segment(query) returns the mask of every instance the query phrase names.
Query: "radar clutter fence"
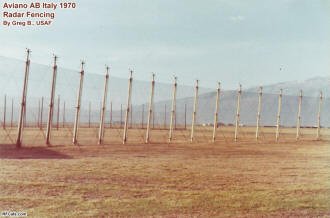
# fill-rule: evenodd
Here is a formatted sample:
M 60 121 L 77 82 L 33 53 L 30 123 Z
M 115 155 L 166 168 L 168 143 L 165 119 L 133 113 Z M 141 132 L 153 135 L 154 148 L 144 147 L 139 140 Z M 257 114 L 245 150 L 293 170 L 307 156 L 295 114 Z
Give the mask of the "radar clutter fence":
M 141 133 L 141 143 L 151 143 L 152 130 L 159 130 L 168 132 L 164 142 L 172 143 L 176 131 L 190 131 L 185 140 L 193 143 L 199 130 L 210 133 L 204 135 L 203 140 L 215 142 L 222 137 L 227 140 L 226 136 L 220 131 L 226 123 L 234 129 L 233 141 L 239 141 L 241 135 L 245 134 L 242 126 L 248 126 L 253 129 L 255 141 L 262 140 L 262 128 L 275 127 L 274 135 L 276 143 L 280 138 L 281 127 L 295 127 L 295 140 L 301 140 L 302 131 L 303 91 L 299 91 L 299 96 L 287 96 L 286 104 L 292 108 L 290 116 L 291 124 L 282 124 L 283 92 L 282 88 L 277 96 L 277 105 L 275 101 L 275 94 L 264 94 L 262 86 L 257 93 L 244 92 L 240 83 L 238 91 L 234 94 L 227 91 L 222 92 L 219 82 L 213 91 L 208 90 L 200 93 L 199 81 L 197 80 L 192 92 L 182 98 L 178 99 L 178 80 L 175 76 L 171 89 L 167 91 L 168 96 L 161 99 L 154 98 L 157 87 L 155 80 L 155 74 L 152 74 L 152 78 L 148 88 L 144 87 L 148 95 L 145 96 L 146 102 L 141 104 L 142 100 L 133 105 L 133 70 L 129 70 L 128 88 L 125 108 L 120 103 L 120 111 L 110 100 L 110 106 L 107 110 L 110 74 L 110 68 L 106 66 L 103 83 L 102 99 L 99 109 L 99 114 L 92 110 L 92 105 L 90 101 L 87 108 L 82 108 L 82 102 L 85 72 L 84 67 L 85 63 L 81 61 L 81 68 L 79 74 L 79 82 L 76 86 L 76 99 L 74 111 L 68 111 L 66 101 L 62 99 L 62 106 L 60 95 L 56 96 L 57 80 L 57 57 L 54 55 L 52 70 L 50 93 L 47 118 L 45 120 L 46 99 L 43 95 L 34 102 L 36 106 L 30 116 L 27 109 L 28 87 L 30 71 L 30 50 L 27 50 L 22 93 L 20 100 L 19 112 L 17 118 L 17 126 L 15 126 L 14 103 L 14 97 L 9 103 L 11 109 L 7 110 L 8 98 L 5 94 L 3 110 L 3 129 L 12 129 L 17 127 L 15 143 L 18 148 L 22 146 L 24 129 L 29 127 L 38 129 L 43 132 L 46 120 L 46 130 L 43 138 L 47 145 L 51 145 L 52 129 L 67 128 L 66 134 L 71 137 L 74 145 L 79 145 L 78 132 L 80 128 L 97 128 L 97 144 L 104 144 L 105 133 L 106 129 L 117 129 L 117 135 L 122 134 L 122 143 L 126 145 L 129 135 L 129 129 L 139 129 L 146 132 Z M 303 125 L 315 129 L 314 140 L 321 140 L 321 121 L 325 99 L 321 91 L 318 98 L 310 98 L 308 102 L 314 107 L 313 112 L 307 115 L 314 115 L 315 125 Z M 269 121 L 262 123 L 263 113 L 267 114 L 266 104 L 270 104 L 270 108 L 278 108 L 274 116 L 277 121 L 273 124 Z M 242 114 L 254 114 L 255 120 L 251 118 L 242 123 Z M 34 117 L 34 122 L 27 121 L 27 117 Z M 292 126 L 292 118 L 294 114 L 296 123 Z M 236 101 L 228 98 L 236 95 Z M 10 119 L 6 118 L 8 111 L 10 111 Z M 2 137 L 9 138 L 9 132 Z M 197 121 L 200 110 L 201 120 Z M 81 117 L 83 112 L 83 121 L 80 125 Z M 186 126 L 191 121 L 191 128 Z M 267 100 L 264 95 L 272 97 Z M 232 112 L 226 109 L 230 106 Z M 69 117 L 74 117 L 73 123 Z M 108 114 L 108 123 L 105 122 Z M 60 118 L 60 110 L 62 110 L 62 115 Z M 191 112 L 191 120 L 188 116 Z M 178 119 L 178 114 L 182 115 Z M 205 127 L 204 129 L 195 127 Z M 99 122 L 94 121 L 98 118 Z

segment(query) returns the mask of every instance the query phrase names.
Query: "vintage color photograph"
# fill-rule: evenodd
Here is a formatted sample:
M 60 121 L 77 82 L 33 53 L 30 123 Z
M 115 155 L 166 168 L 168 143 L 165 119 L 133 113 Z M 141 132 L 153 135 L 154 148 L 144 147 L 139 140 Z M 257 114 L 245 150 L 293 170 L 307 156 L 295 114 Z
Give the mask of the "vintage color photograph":
M 1 0 L 0 47 L 0 217 L 239 217 L 330 217 L 330 0 L 209 0 L 205 1 L 189 0 L 46 0 L 42 1 L 22 0 Z

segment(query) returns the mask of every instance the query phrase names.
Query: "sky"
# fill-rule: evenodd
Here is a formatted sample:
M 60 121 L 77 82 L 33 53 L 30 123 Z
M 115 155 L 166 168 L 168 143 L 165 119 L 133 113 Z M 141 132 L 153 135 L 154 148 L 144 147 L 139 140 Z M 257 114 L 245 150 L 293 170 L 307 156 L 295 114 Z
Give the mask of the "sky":
M 264 85 L 287 81 L 298 80 L 330 75 L 330 0 L 324 0 L 210 0 L 206 1 L 188 0 L 76 0 L 77 8 L 73 10 L 57 10 L 54 22 L 50 27 L 6 27 L 0 24 L 0 56 L 10 57 L 21 59 L 25 59 L 25 48 L 29 47 L 32 51 L 31 61 L 48 65 L 52 64 L 52 53 L 59 56 L 59 66 L 71 69 L 78 70 L 82 59 L 86 61 L 86 73 L 104 74 L 106 64 L 111 67 L 111 75 L 126 78 L 129 74 L 129 69 L 134 69 L 134 78 L 141 80 L 150 80 L 151 72 L 156 73 L 156 80 L 162 82 L 171 82 L 174 74 L 178 77 L 179 84 L 193 85 L 195 80 L 199 78 L 201 87 L 217 87 L 217 80 L 227 89 L 236 89 L 240 83 L 245 87 Z M 32 2 L 30 1 L 9 1 L 2 0 L 1 5 L 5 2 Z

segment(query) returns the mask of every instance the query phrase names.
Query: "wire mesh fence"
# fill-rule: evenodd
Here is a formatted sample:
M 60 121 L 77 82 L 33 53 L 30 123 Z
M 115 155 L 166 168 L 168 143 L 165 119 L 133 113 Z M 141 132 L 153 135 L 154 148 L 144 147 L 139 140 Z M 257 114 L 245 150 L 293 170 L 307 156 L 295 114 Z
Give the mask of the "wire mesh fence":
M 114 77 L 110 74 L 106 99 L 104 95 L 106 74 L 96 74 L 85 72 L 82 82 L 81 104 L 78 104 L 78 92 L 82 74 L 79 69 L 75 71 L 61 68 L 56 69 L 55 91 L 52 105 L 51 100 L 52 77 L 54 72 L 54 66 L 41 65 L 31 62 L 29 72 L 26 102 L 23 112 L 23 143 L 36 145 L 44 144 L 47 137 L 47 126 L 49 122 L 50 111 L 52 111 L 50 136 L 52 144 L 69 144 L 73 142 L 74 132 L 74 126 L 78 119 L 78 144 L 86 144 L 97 143 L 99 138 L 105 144 L 122 143 L 125 137 L 129 143 L 144 143 L 149 136 L 150 142 L 157 143 L 197 141 L 195 142 L 228 141 L 238 140 L 243 141 L 260 140 L 258 141 L 275 141 L 276 124 L 279 124 L 280 141 L 295 140 L 329 140 L 330 116 L 327 112 L 330 106 L 330 100 L 324 92 L 322 96 L 315 96 L 303 95 L 300 104 L 299 95 L 287 95 L 283 93 L 281 105 L 279 105 L 279 93 L 269 92 L 261 93 L 257 87 L 255 91 L 243 89 L 241 93 L 236 90 L 220 90 L 218 114 L 216 119 L 217 86 L 210 88 L 181 85 L 179 79 L 170 83 L 163 83 L 157 80 L 157 75 L 153 84 L 151 75 L 149 81 L 134 80 L 134 72 L 130 82 L 129 77 L 131 72 L 127 71 L 127 78 Z M 22 103 L 22 90 L 24 78 L 24 62 L 12 59 L 0 58 L 1 79 L 0 121 L 2 128 L 0 135 L 0 144 L 17 144 L 17 131 Z M 103 106 L 104 110 L 103 123 L 101 119 Z M 131 81 L 131 95 L 129 97 L 129 86 Z M 99 130 L 104 124 L 104 130 Z M 280 117 L 277 116 L 280 108 Z M 125 134 L 125 122 L 127 129 Z

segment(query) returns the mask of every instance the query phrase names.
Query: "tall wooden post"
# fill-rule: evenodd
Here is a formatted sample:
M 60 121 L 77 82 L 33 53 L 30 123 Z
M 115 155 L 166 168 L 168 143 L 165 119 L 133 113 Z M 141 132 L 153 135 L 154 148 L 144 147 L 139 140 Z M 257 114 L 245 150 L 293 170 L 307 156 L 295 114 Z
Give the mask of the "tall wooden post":
M 217 90 L 216 94 L 215 109 L 214 119 L 213 130 L 213 134 L 212 141 L 215 142 L 216 136 L 216 132 L 218 125 L 218 118 L 219 108 L 220 94 L 221 86 L 220 82 L 218 82 L 218 86 L 216 92 Z
M 58 95 L 57 108 L 57 122 L 56 126 L 57 130 L 59 129 L 59 125 L 60 113 L 60 95 Z
M 175 112 L 174 121 L 174 128 L 176 131 L 177 127 L 177 115 L 176 117 L 177 114 Z
M 166 124 L 167 126 L 166 121 L 167 117 L 166 112 L 167 114 L 167 107 L 165 103 L 164 106 L 164 129 L 166 129 Z
M 192 118 L 191 135 L 190 140 L 192 143 L 194 139 L 194 133 L 196 118 L 197 113 L 198 99 L 198 88 L 199 90 L 198 83 L 200 81 L 196 80 L 195 93 L 194 100 L 194 104 Z
M 4 107 L 3 122 L 3 129 L 6 129 L 6 112 L 7 104 L 6 106 L 7 102 L 7 95 L 5 95 L 4 98 Z
M 102 101 L 100 101 L 99 104 L 99 118 L 101 118 L 102 110 Z
M 122 121 L 123 123 L 122 118 L 122 112 L 123 108 L 122 107 L 122 103 L 120 106 L 120 128 L 122 128 Z
M 173 93 L 172 98 L 172 105 L 170 121 L 169 134 L 168 141 L 171 142 L 173 138 L 173 127 L 175 120 L 174 122 L 176 115 L 176 100 L 177 84 L 177 77 L 174 77 Z
M 24 115 L 23 122 L 23 128 L 27 126 L 26 117 L 27 112 L 26 114 L 27 108 L 27 104 L 25 101 L 25 105 L 23 115 Z
M 23 124 L 24 114 L 25 109 L 26 105 L 26 98 L 27 94 L 28 80 L 30 64 L 30 54 L 31 52 L 28 48 L 27 50 L 27 56 L 25 66 L 25 70 L 24 81 L 23 85 L 22 98 L 20 112 L 18 124 L 18 130 L 16 143 L 16 147 L 19 148 L 21 147 L 22 143 Z
M 38 98 L 38 107 L 37 120 L 37 128 L 40 128 L 40 101 Z
M 156 115 L 155 110 L 153 110 L 152 123 L 152 128 L 155 129 L 155 118 L 156 116 L 155 117 L 155 113 Z
M 150 94 L 149 105 L 148 115 L 147 126 L 146 137 L 145 142 L 148 143 L 149 143 L 150 137 L 150 126 L 151 118 L 153 115 L 153 107 L 154 95 L 155 79 L 155 74 L 152 74 L 151 90 Z
M 134 71 L 130 70 L 130 75 L 128 87 L 128 91 L 127 106 L 125 117 L 124 130 L 123 139 L 123 143 L 124 145 L 127 141 L 127 135 L 129 120 L 129 115 L 131 103 L 131 93 L 133 77 L 132 76 L 133 72 Z
M 110 128 L 112 128 L 112 119 L 113 113 L 112 106 L 112 102 L 110 102 Z
M 42 131 L 43 127 L 43 109 L 44 97 L 42 97 L 41 100 L 41 104 L 40 119 L 40 128 Z
M 317 134 L 316 139 L 319 140 L 320 140 L 320 136 L 321 120 L 321 113 L 323 101 L 323 94 L 324 93 L 320 92 L 319 103 L 318 111 L 317 120 Z
M 49 145 L 50 143 L 51 132 L 52 126 L 53 117 L 54 101 L 55 89 L 56 83 L 57 65 L 57 56 L 54 56 L 53 75 L 52 73 L 51 91 L 50 100 L 49 109 L 48 118 L 46 134 L 46 144 Z
M 283 91 L 281 88 L 280 91 L 278 102 L 278 111 L 277 115 L 276 130 L 276 141 L 280 140 L 279 139 L 279 135 L 280 123 L 281 110 L 282 106 L 282 101 Z
M 144 104 L 142 104 L 142 108 L 141 117 L 141 129 L 145 128 L 144 127 Z
M 65 100 L 63 103 L 63 112 L 62 116 L 63 114 L 62 119 L 62 126 L 64 129 L 65 125 L 65 118 L 66 120 L 65 113 L 66 109 L 65 104 Z
M 297 120 L 296 133 L 296 140 L 299 140 L 300 136 L 301 119 L 301 110 L 302 102 L 303 94 L 301 89 L 300 92 L 298 106 Z
M 256 140 L 260 139 L 259 138 L 260 120 L 261 116 L 262 101 L 262 97 L 263 93 L 262 94 L 263 88 L 261 85 L 259 88 L 258 108 L 257 114 L 256 129 Z
M 240 83 L 239 87 L 237 99 L 237 108 L 236 115 L 235 130 L 235 137 L 234 135 L 235 143 L 238 139 L 238 133 L 240 122 L 240 103 L 242 91 L 242 86 Z
M 184 109 L 184 128 L 186 131 L 187 127 L 187 105 L 185 102 Z
M 102 105 L 101 117 L 100 121 L 99 132 L 98 144 L 102 144 L 103 143 L 104 135 L 104 120 L 106 109 L 107 93 L 108 88 L 109 72 L 109 68 L 107 65 L 106 70 L 105 83 L 104 87 L 104 91 Z
M 89 102 L 89 106 L 88 115 L 88 128 L 92 127 L 91 126 L 91 102 Z
M 11 105 L 11 121 L 10 125 L 11 129 L 13 126 L 13 122 L 14 108 L 14 102 L 12 98 Z
M 84 64 L 85 64 L 82 60 L 81 67 L 80 76 L 80 80 L 77 97 L 77 104 L 76 108 L 75 119 L 73 133 L 73 144 L 76 145 L 78 144 L 77 138 L 78 136 L 78 130 L 79 118 L 81 103 L 81 99 L 83 86 L 84 72 Z

